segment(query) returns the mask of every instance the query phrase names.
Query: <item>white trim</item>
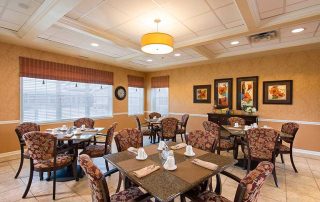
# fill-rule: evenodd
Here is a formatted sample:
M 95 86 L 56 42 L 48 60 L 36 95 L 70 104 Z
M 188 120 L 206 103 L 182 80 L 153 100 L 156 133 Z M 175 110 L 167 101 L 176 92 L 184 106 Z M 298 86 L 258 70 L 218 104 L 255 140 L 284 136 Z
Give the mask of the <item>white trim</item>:
M 113 113 L 114 116 L 123 115 L 128 115 L 128 112 L 120 112 L 116 113 Z
M 21 123 L 20 122 L 20 120 L 7 120 L 5 121 L 0 121 L 0 125 L 11 124 Z
M 293 152 L 296 153 L 306 154 L 311 155 L 320 156 L 320 152 L 316 151 L 309 150 L 297 149 L 293 148 Z
M 208 115 L 206 114 L 189 114 L 189 116 L 194 117 L 208 117 Z M 170 115 L 183 115 L 188 113 L 183 113 L 169 112 Z
M 10 156 L 19 155 L 20 157 L 20 150 L 16 150 L 14 151 L 2 153 L 0 153 L 0 161 L 1 159 L 1 158 L 12 157 Z
M 282 123 L 289 122 L 294 122 L 299 124 L 308 125 L 320 125 L 320 122 L 311 122 L 307 121 L 295 120 L 284 120 L 274 119 L 270 119 L 258 118 L 259 121 L 270 122 Z

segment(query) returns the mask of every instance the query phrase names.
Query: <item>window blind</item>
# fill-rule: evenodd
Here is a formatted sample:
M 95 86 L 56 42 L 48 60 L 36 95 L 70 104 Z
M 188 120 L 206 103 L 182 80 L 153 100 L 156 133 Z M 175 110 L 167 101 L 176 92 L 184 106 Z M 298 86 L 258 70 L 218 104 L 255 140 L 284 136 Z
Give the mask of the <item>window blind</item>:
M 128 87 L 128 114 L 131 115 L 139 115 L 144 114 L 144 88 L 130 87 Z
M 157 112 L 163 115 L 168 115 L 169 111 L 169 88 L 152 88 L 151 93 L 151 110 L 155 112 Z

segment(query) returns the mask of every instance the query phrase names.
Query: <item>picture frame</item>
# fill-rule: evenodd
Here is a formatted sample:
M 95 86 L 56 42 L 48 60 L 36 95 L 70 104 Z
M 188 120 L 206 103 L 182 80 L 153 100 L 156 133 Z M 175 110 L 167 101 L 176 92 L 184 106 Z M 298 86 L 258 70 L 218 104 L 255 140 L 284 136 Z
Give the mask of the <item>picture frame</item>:
M 237 78 L 237 108 L 238 110 L 242 110 L 247 107 L 252 107 L 256 108 L 257 111 L 258 109 L 258 81 L 259 77 L 257 76 L 253 76 L 249 77 L 241 77 Z
M 196 85 L 194 86 L 193 87 L 193 103 L 211 103 L 211 85 Z
M 217 109 L 222 109 L 227 108 L 232 109 L 233 95 L 233 78 L 226 78 L 224 79 L 215 79 L 214 82 L 214 97 L 215 105 Z
M 263 104 L 285 104 L 290 105 L 292 104 L 293 86 L 293 80 L 279 80 L 277 81 L 264 81 L 263 84 Z

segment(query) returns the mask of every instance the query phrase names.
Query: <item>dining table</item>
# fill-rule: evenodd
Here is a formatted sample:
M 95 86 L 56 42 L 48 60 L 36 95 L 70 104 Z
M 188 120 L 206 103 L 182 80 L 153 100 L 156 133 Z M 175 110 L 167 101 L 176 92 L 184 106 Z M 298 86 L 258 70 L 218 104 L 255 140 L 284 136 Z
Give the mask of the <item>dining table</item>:
M 80 133 L 77 133 L 75 127 L 71 128 L 63 129 L 62 128 L 48 129 L 45 131 L 54 134 L 57 139 L 58 142 L 63 142 L 63 143 L 67 142 L 68 143 L 63 145 L 66 146 L 66 151 L 68 148 L 73 148 L 75 153 L 75 156 L 78 156 L 78 152 L 79 146 L 81 143 L 90 141 L 94 136 L 104 130 L 104 128 L 102 127 L 88 128 L 82 129 Z M 56 173 L 56 179 L 58 182 L 62 182 L 74 180 L 74 177 L 72 172 L 72 168 L 71 166 L 60 169 Z M 80 165 L 77 165 L 77 173 L 79 178 L 83 178 L 83 173 L 81 169 Z M 47 180 L 51 179 L 52 178 L 48 177 Z
M 148 146 L 143 147 L 148 156 L 146 160 L 136 160 L 136 154 L 129 151 L 125 151 L 104 156 L 105 159 L 121 172 L 126 179 L 141 187 L 145 190 L 158 201 L 164 201 L 162 202 L 172 201 L 181 194 L 185 193 L 205 181 L 234 165 L 237 161 L 232 158 L 218 155 L 216 154 L 195 148 L 192 149 L 196 156 L 190 157 L 183 155 L 187 148 L 184 148 L 173 150 L 174 159 L 177 166 L 175 170 L 171 171 L 164 169 L 163 165 L 165 161 L 162 157 L 161 151 L 157 150 L 157 144 L 153 144 Z M 161 168 L 141 178 L 136 177 L 134 171 L 144 168 L 151 165 L 161 166 L 159 167 Z M 192 163 L 195 158 L 212 163 L 216 164 L 217 168 L 214 170 L 210 170 Z M 172 142 L 168 144 L 170 147 L 176 144 Z M 128 182 L 124 184 L 128 186 Z

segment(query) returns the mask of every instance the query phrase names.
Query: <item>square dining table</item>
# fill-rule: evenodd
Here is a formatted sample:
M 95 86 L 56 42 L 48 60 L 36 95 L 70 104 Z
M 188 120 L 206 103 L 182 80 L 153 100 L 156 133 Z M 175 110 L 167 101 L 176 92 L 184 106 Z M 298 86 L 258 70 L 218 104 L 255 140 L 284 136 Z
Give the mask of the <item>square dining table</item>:
M 157 150 L 157 145 L 153 145 L 145 146 L 144 148 L 149 157 L 145 160 L 136 160 L 136 154 L 128 151 L 125 151 L 104 156 L 105 159 L 115 167 L 130 180 L 144 189 L 158 201 L 162 201 L 166 202 L 171 200 L 184 193 L 215 175 L 234 165 L 237 161 L 232 158 L 222 156 L 209 152 L 204 151 L 199 149 L 193 148 L 195 155 L 194 157 L 188 157 L 184 155 L 185 148 L 174 150 L 174 155 L 177 169 L 173 171 L 169 171 L 163 168 L 164 160 L 162 159 L 161 152 Z M 140 178 L 136 177 L 132 172 L 150 165 L 159 165 L 160 169 L 144 177 Z M 195 158 L 196 158 L 213 163 L 219 166 L 213 171 L 197 165 L 191 162 Z M 177 143 L 171 143 L 169 146 L 175 145 Z

